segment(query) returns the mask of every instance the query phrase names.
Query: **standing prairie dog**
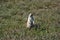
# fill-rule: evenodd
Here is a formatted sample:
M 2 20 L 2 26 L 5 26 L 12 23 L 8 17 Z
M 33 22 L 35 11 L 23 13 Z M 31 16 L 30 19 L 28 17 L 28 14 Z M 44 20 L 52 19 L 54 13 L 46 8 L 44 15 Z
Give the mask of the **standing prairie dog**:
M 28 17 L 27 24 L 27 28 L 31 28 L 34 24 L 34 18 L 32 13 L 30 13 Z

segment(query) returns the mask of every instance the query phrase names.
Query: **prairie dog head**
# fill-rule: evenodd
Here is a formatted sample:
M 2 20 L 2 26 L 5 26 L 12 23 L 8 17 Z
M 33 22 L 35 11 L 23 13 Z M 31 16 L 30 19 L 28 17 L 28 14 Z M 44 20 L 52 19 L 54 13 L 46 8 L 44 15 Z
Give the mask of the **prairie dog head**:
M 32 17 L 34 15 L 31 13 L 30 12 L 29 17 Z

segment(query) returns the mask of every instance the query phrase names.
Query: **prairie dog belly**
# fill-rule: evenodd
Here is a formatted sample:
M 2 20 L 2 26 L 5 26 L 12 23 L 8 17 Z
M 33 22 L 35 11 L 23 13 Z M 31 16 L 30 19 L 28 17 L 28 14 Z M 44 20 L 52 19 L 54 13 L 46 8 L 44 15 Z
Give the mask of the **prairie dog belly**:
M 28 18 L 27 25 L 28 29 L 29 28 L 33 25 L 30 24 L 32 23 L 31 18 Z

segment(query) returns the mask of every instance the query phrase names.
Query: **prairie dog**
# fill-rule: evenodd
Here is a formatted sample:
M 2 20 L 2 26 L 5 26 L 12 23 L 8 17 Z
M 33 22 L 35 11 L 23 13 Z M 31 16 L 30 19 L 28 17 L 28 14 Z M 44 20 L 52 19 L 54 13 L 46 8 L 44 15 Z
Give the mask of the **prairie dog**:
M 27 28 L 31 28 L 34 24 L 34 18 L 32 13 L 30 13 L 28 17 L 27 24 Z

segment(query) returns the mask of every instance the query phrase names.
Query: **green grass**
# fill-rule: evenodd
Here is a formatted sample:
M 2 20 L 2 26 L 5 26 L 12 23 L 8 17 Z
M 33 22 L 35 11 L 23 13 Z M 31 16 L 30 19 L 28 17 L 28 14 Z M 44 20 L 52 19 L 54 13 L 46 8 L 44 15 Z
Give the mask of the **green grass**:
M 60 40 L 60 5 L 59 7 L 60 3 L 60 0 L 0 0 L 0 40 Z M 31 28 L 31 30 L 27 29 L 26 27 L 26 23 L 28 15 L 30 12 L 34 14 L 35 22 L 38 26 L 36 27 Z

